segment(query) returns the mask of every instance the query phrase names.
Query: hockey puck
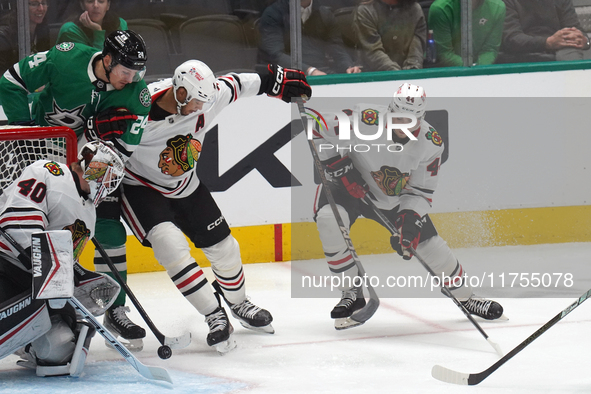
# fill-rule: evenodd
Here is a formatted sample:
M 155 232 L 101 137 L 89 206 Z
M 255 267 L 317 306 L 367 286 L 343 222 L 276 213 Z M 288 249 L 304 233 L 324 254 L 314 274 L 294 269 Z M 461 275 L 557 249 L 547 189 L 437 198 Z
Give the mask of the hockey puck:
M 162 345 L 164 346 L 160 346 L 157 351 L 158 356 L 162 359 L 167 359 L 171 357 L 172 355 L 172 351 L 170 347 L 166 345 Z

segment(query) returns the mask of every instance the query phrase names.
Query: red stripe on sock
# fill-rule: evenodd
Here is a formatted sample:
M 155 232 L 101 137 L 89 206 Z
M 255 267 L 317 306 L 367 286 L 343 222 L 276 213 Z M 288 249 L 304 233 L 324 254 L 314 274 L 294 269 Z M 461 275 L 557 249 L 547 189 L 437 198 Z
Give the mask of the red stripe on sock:
M 203 272 L 204 271 L 200 270 L 198 272 L 194 274 L 190 277 L 181 283 L 177 285 L 176 285 L 178 289 L 180 289 L 201 276 L 202 274 L 203 276 Z

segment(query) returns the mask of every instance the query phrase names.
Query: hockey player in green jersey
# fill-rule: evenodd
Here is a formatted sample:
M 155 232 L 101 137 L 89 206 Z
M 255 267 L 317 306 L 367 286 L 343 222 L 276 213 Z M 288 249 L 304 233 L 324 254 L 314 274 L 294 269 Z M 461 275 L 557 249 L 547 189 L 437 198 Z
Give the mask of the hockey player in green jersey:
M 52 126 L 66 126 L 72 128 L 78 136 L 79 141 L 98 139 L 111 141 L 124 160 L 128 159 L 139 143 L 148 118 L 151 96 L 143 78 L 147 56 L 146 47 L 142 38 L 132 31 L 119 30 L 110 34 L 105 40 L 103 51 L 80 44 L 68 42 L 60 43 L 48 51 L 34 54 L 23 59 L 7 70 L 0 80 L 0 94 L 4 111 L 10 124 L 22 124 Z M 105 248 L 122 275 L 126 279 L 125 245 L 126 231 L 120 220 L 119 189 L 97 209 L 96 238 Z M 105 314 L 105 326 L 122 338 L 127 339 L 131 347 L 141 350 L 145 330 L 131 322 L 125 314 L 125 295 L 122 291 L 115 303 Z M 28 94 L 42 88 L 41 92 L 34 96 L 31 111 L 28 104 Z M 95 266 L 98 271 L 105 271 L 100 267 L 105 265 L 100 257 L 95 257 Z

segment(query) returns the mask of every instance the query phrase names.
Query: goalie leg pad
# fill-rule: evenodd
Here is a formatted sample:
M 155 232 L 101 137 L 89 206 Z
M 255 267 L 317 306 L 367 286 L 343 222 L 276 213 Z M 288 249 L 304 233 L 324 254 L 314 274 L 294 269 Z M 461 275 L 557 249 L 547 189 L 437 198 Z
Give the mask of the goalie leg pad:
M 48 332 L 51 328 L 51 322 L 46 302 L 39 300 L 32 300 L 31 290 L 27 290 L 12 298 L 0 303 L 0 359 L 9 355 Z M 3 282 L 0 279 L 0 286 Z
M 441 237 L 437 235 L 424 242 L 420 243 L 416 251 L 431 268 L 439 278 L 443 277 L 445 280 L 445 284 L 451 290 L 453 295 L 461 301 L 466 300 L 471 297 L 473 293 L 468 281 L 464 280 L 465 272 L 447 244 Z
M 156 258 L 159 262 L 167 271 L 172 280 L 182 294 L 201 314 L 206 315 L 214 311 L 219 305 L 218 301 L 215 297 L 211 288 L 208 284 L 207 280 L 201 269 L 190 254 L 190 247 L 182 231 L 170 222 L 163 222 L 152 228 L 147 237 L 152 247 Z
M 212 246 L 203 248 L 202 251 L 211 263 L 214 275 L 223 292 L 224 297 L 232 304 L 239 304 L 246 299 L 244 271 L 243 273 L 239 244 L 232 235 L 228 235 L 225 239 Z
M 333 275 L 338 275 L 341 279 L 338 283 L 339 290 L 344 291 L 348 290 L 353 287 L 353 280 L 358 274 L 358 269 L 353 258 L 348 249 L 333 213 L 330 205 L 324 205 L 317 211 L 316 221 L 319 234 L 329 269 Z M 349 213 L 341 205 L 336 205 L 345 226 L 348 229 L 350 225 Z
M 65 365 L 71 358 L 75 348 L 75 335 L 68 323 L 65 322 L 61 315 L 52 315 L 51 320 L 52 326 L 49 332 L 32 342 L 29 352 L 36 358 L 39 365 Z

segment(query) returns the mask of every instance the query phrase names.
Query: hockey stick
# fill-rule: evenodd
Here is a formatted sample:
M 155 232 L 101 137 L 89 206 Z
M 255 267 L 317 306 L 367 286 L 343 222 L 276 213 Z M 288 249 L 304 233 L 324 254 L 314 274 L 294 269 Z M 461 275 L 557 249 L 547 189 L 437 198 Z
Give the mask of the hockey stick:
M 498 344 L 492 341 L 483 329 L 457 298 L 453 295 L 448 287 L 441 280 L 441 286 L 443 294 L 452 299 L 453 301 L 468 319 L 494 349 L 500 357 L 504 356 L 503 352 Z M 387 217 L 378 209 L 370 198 L 366 195 L 363 199 L 379 218 L 392 235 L 399 235 L 399 232 Z M 436 273 L 431 268 L 412 246 L 408 249 L 417 259 L 420 263 L 428 272 L 432 277 L 437 277 Z
M 140 374 L 148 379 L 166 381 L 172 384 L 172 381 L 168 373 L 165 369 L 158 367 L 150 367 L 143 364 L 134 356 L 107 330 L 95 318 L 74 296 L 67 301 L 86 318 L 85 319 L 95 327 L 96 331 L 108 341 Z M 30 258 L 20 244 L 17 243 L 16 240 L 0 227 L 0 233 L 21 255 L 30 260 Z
M 485 379 L 514 356 L 521 351 L 576 308 L 591 296 L 591 289 L 585 293 L 576 301 L 560 312 L 498 361 L 485 370 L 479 373 L 463 373 L 452 370 L 436 364 L 432 369 L 432 376 L 441 381 L 461 385 L 477 385 Z
M 345 241 L 348 250 L 351 255 L 358 270 L 359 276 L 366 277 L 366 273 L 356 252 L 350 237 L 348 229 L 344 224 L 331 191 L 315 145 L 313 140 L 308 140 L 310 149 L 314 160 L 315 167 L 320 177 L 324 191 L 343 237 Z M 379 298 L 373 287 L 369 283 L 365 283 L 370 296 L 369 300 L 364 307 L 354 312 L 349 318 L 359 323 L 363 323 L 371 318 L 379 306 Z M 296 99 L 301 121 L 306 131 L 306 123 L 305 110 L 303 104 L 302 99 Z
M 92 241 L 101 256 L 112 272 L 118 282 L 129 297 L 143 319 L 161 344 L 157 351 L 159 358 L 166 359 L 171 357 L 172 353 L 171 349 L 181 349 L 187 347 L 191 341 L 191 333 L 185 333 L 184 335 L 177 337 L 167 337 L 159 331 L 150 318 L 129 287 L 119 273 L 111 259 L 100 243 L 93 236 Z
M 93 325 L 97 332 L 114 348 L 145 378 L 153 380 L 160 380 L 168 382 L 172 384 L 172 380 L 166 369 L 159 367 L 146 366 L 142 363 L 130 352 L 101 324 L 98 321 L 76 298 L 72 297 L 68 301 L 76 310 L 82 314 L 86 321 Z

